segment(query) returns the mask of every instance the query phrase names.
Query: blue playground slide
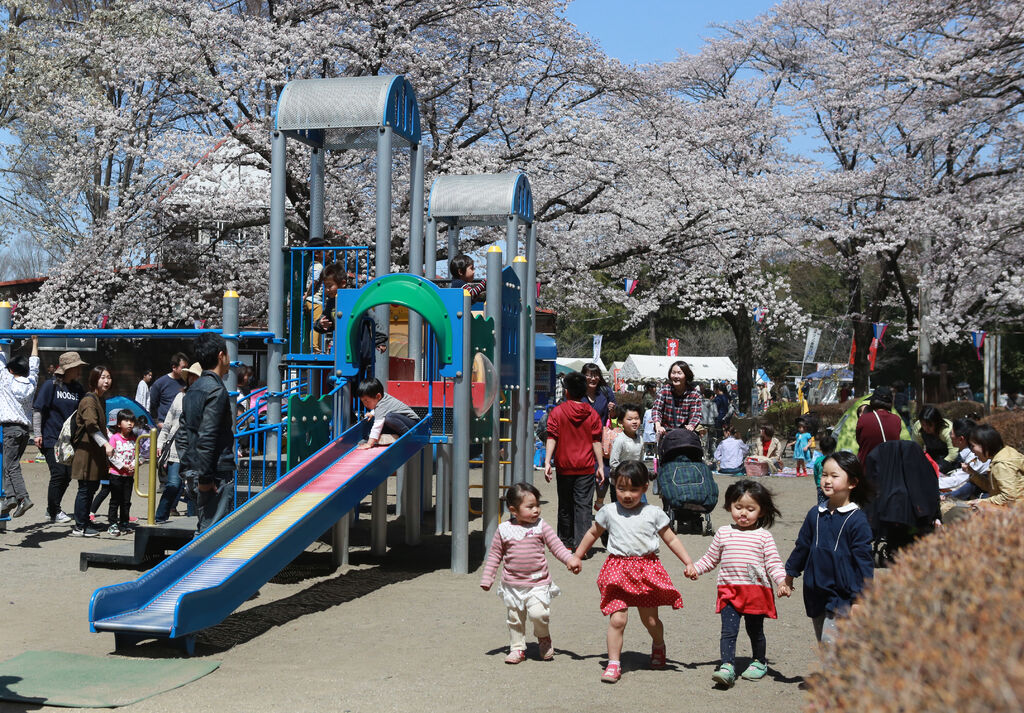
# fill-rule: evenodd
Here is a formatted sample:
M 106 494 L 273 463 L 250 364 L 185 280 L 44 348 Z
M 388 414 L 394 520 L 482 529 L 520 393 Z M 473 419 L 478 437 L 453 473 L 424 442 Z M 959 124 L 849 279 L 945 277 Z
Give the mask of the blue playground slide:
M 117 648 L 155 637 L 177 640 L 190 654 L 194 646 L 194 633 L 222 621 L 361 500 L 429 442 L 430 420 L 424 418 L 391 446 L 360 450 L 355 448 L 369 424 L 357 424 L 182 549 L 134 581 L 100 588 L 94 592 L 90 604 L 90 627 L 93 632 L 113 631 Z

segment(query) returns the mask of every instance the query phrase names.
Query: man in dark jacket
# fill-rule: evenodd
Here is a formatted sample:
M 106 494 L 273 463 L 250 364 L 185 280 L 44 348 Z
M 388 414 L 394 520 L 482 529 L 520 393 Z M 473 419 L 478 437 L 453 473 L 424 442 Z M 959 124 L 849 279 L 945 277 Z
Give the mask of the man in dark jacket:
M 203 370 L 202 376 L 190 387 L 183 397 L 181 421 L 175 441 L 181 464 L 181 473 L 186 480 L 194 478 L 198 484 L 197 507 L 197 535 L 228 514 L 232 503 L 235 464 L 232 401 L 222 380 L 230 371 L 226 343 L 220 335 L 207 333 L 199 336 L 195 344 L 196 357 Z

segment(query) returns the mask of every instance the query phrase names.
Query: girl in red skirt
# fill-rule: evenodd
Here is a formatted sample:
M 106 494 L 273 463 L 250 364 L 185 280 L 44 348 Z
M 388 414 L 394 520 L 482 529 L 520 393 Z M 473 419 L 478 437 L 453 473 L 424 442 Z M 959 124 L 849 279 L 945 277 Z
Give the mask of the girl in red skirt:
M 601 508 L 576 551 L 576 556 L 582 558 L 606 530 L 609 534 L 607 549 L 608 555 L 597 580 L 601 596 L 601 612 L 610 616 L 607 637 L 609 662 L 602 676 L 604 682 L 615 683 L 621 676 L 620 656 L 629 607 L 636 607 L 643 623 L 653 639 L 650 669 L 665 669 L 666 653 L 663 625 L 658 615 L 658 606 L 669 606 L 679 610 L 683 605 L 680 595 L 658 557 L 659 539 L 688 567 L 694 563 L 670 527 L 669 518 L 662 509 L 642 502 L 651 476 L 643 462 L 634 460 L 621 462 L 612 474 L 617 500 Z

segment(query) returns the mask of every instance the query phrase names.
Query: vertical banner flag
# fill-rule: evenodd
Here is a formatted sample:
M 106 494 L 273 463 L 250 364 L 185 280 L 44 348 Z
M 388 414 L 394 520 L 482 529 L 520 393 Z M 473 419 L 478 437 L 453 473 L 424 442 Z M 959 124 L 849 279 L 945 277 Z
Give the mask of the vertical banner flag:
M 667 356 L 674 357 L 678 356 L 679 343 L 679 339 L 667 339 Z
M 821 335 L 821 328 L 808 327 L 805 345 L 803 361 L 808 362 L 814 362 Z
M 637 287 L 638 281 L 635 279 L 625 279 L 625 291 L 627 295 L 632 295 Z
M 766 315 L 766 310 L 759 306 L 754 309 L 753 314 L 754 319 L 756 323 L 761 323 L 764 319 Z
M 538 300 L 540 299 L 541 295 L 541 286 L 539 282 L 537 282 L 536 285 L 536 296 Z
M 194 329 L 203 329 L 205 326 L 206 319 L 197 319 L 193 321 Z
M 97 315 L 96 322 L 97 329 L 105 329 L 108 323 L 109 317 L 105 314 Z
M 603 335 L 593 335 L 593 349 L 592 362 L 598 362 L 600 358 L 603 338 Z
M 879 338 L 873 337 L 870 343 L 868 355 L 869 368 L 870 372 L 874 370 L 877 356 L 877 350 L 880 343 Z
M 972 331 L 971 334 L 972 338 L 972 342 L 975 348 L 978 359 L 982 359 L 981 349 L 982 350 L 987 332 L 985 331 Z
M 855 335 L 851 343 L 851 348 L 849 358 L 849 366 L 853 367 L 855 362 L 856 350 Z
M 875 340 L 877 340 L 879 346 L 883 346 L 883 338 L 888 325 L 885 323 L 879 322 L 875 322 L 873 325 L 873 336 Z

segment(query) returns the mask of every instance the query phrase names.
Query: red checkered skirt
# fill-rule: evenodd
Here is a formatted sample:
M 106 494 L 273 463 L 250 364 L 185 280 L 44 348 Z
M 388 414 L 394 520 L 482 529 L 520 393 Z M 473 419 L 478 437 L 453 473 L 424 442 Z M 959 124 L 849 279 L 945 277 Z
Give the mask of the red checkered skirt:
M 597 579 L 598 588 L 601 594 L 601 612 L 606 615 L 632 607 L 651 607 L 670 606 L 674 609 L 682 608 L 683 604 L 680 593 L 674 586 L 668 574 L 657 555 L 652 553 L 644 556 L 626 556 L 608 555 Z

